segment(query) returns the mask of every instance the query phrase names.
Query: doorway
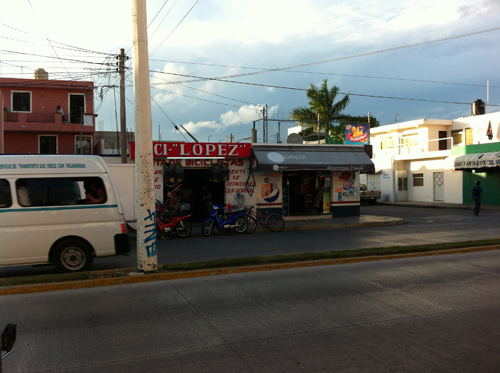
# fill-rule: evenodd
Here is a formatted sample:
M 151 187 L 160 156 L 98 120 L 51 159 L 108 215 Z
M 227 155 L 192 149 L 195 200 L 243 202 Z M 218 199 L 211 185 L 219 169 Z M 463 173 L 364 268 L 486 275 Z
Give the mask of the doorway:
M 85 94 L 69 94 L 69 122 L 72 123 L 83 124 L 83 117 L 85 105 Z
M 433 173 L 434 183 L 434 201 L 444 201 L 444 172 L 435 172 Z
M 212 182 L 210 181 L 212 174 L 211 169 L 202 169 L 184 168 L 184 176 L 181 189 L 176 194 L 181 197 L 181 203 L 190 203 L 190 210 L 193 220 L 199 221 L 205 218 L 205 212 L 202 198 L 203 194 L 203 185 L 207 185 L 211 193 L 211 197 L 212 203 L 221 205 L 222 207 L 225 203 L 225 182 Z M 164 184 L 164 200 L 166 200 L 166 195 L 169 190 L 168 186 Z

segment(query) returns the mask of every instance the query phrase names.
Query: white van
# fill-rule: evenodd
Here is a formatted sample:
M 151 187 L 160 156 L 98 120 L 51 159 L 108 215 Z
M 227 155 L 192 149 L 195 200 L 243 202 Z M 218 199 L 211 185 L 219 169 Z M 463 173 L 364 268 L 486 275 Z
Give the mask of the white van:
M 94 257 L 103 257 L 130 253 L 130 243 L 125 220 L 116 189 L 107 167 L 102 158 L 97 156 L 75 155 L 0 155 L 0 266 L 32 265 L 54 263 L 59 271 L 68 272 L 90 270 Z

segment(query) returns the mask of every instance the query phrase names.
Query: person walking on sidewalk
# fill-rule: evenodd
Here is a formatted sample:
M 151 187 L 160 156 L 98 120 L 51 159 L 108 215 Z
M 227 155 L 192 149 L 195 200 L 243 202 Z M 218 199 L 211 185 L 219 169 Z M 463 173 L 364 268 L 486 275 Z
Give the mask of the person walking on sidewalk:
M 480 182 L 476 181 L 475 186 L 472 191 L 472 199 L 475 203 L 475 206 L 473 212 L 474 215 L 478 216 L 480 212 L 481 202 L 481 197 L 484 202 L 484 197 L 482 193 L 482 189 L 480 186 Z

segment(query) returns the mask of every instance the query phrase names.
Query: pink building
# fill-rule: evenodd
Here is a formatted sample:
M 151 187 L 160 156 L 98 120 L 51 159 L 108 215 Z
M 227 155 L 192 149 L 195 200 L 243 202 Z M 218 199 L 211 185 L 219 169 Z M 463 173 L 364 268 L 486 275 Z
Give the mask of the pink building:
M 93 82 L 49 80 L 48 75 L 43 69 L 37 69 L 35 73 L 35 79 L 0 78 L 0 97 L 2 101 L 3 111 L 0 133 L 0 154 L 92 154 L 95 128 L 95 116 L 93 112 L 93 94 L 94 86 Z

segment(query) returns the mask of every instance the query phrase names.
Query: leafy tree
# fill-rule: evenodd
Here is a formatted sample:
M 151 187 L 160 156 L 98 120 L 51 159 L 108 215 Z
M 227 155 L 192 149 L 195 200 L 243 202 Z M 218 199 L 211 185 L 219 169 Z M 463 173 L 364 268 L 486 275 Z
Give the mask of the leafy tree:
M 290 118 L 298 121 L 300 125 L 305 125 L 309 127 L 300 133 L 306 136 L 322 130 L 327 134 L 331 134 L 334 128 L 332 122 L 339 121 L 342 117 L 341 113 L 350 102 L 349 94 L 345 95 L 340 101 L 334 102 L 339 93 L 339 89 L 336 85 L 329 89 L 325 78 L 321 85 L 317 87 L 311 84 L 306 94 L 309 99 L 309 107 L 300 107 L 292 110 L 292 114 Z

